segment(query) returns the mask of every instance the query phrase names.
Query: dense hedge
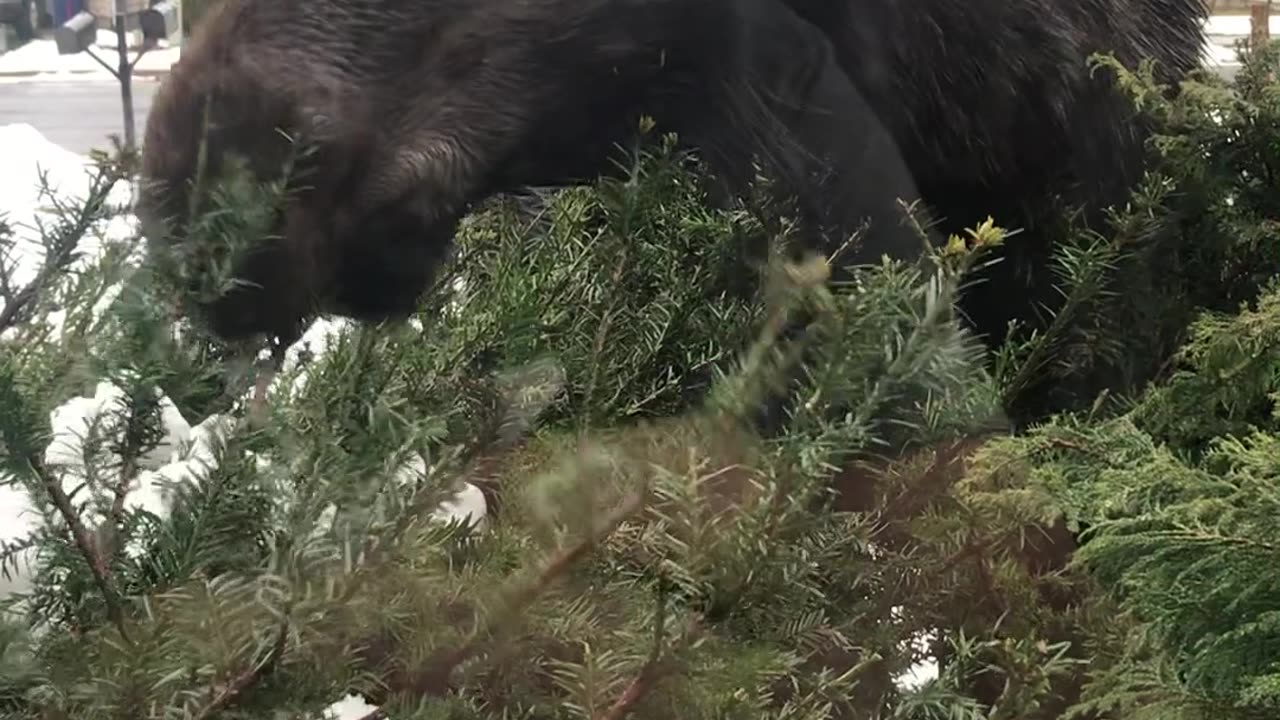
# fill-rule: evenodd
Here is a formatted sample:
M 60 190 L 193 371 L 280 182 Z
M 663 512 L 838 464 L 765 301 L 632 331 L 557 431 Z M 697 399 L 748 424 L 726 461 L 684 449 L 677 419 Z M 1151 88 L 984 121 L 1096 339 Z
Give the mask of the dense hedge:
M 662 142 L 635 156 L 630 178 L 492 202 L 464 222 L 457 254 L 411 324 L 337 328 L 325 347 L 291 355 L 278 374 L 171 314 L 176 272 L 193 266 L 137 266 L 137 238 L 108 243 L 105 254 L 81 263 L 74 246 L 91 222 L 113 212 L 99 192 L 64 209 L 68 222 L 50 230 L 48 261 L 28 292 L 6 292 L 0 352 L 0 430 L 7 481 L 41 513 L 35 531 L 5 544 L 5 566 L 34 556 L 41 564 L 0 633 L 0 713 L 15 718 L 301 717 L 357 691 L 395 718 L 1254 718 L 1280 713 L 1280 429 L 1280 300 L 1274 167 L 1280 167 L 1280 94 L 1274 49 L 1253 57 L 1235 86 L 1200 77 L 1169 101 L 1138 70 L 1121 74 L 1141 108 L 1158 122 L 1149 175 L 1107 233 L 1073 233 L 1057 248 L 1065 309 L 1042 328 L 1025 328 L 992 354 L 963 333 L 949 307 L 966 268 L 992 244 L 1013 241 L 993 222 L 916 263 L 857 268 L 850 283 L 828 287 L 822 258 L 788 265 L 768 251 L 786 240 L 749 205 L 711 210 L 695 162 Z M 115 409 L 72 454 L 47 454 L 53 410 L 105 381 L 118 388 Z M 226 192 L 199 231 L 225 241 L 275 197 L 272 187 Z M 209 468 L 155 459 L 167 400 L 191 422 Z M 803 356 L 807 361 L 795 409 L 777 433 L 761 438 L 748 420 Z M 483 528 L 427 521 L 431 510 L 467 482 L 488 497 Z M 1031 404 L 1064 410 L 1012 435 L 1007 418 Z M 937 678 L 919 685 L 894 680 L 925 655 L 941 663 Z M 104 163 L 99 191 L 129 174 L 126 159 Z M 137 502 L 161 476 L 179 480 L 165 499 Z M 796 336 L 778 335 L 789 318 L 810 318 Z

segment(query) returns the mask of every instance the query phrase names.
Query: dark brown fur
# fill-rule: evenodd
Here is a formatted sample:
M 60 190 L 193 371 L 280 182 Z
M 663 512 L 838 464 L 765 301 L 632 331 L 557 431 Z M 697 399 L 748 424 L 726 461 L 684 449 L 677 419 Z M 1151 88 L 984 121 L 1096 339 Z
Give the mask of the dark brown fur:
M 409 314 L 450 245 L 458 221 L 478 200 L 527 185 L 569 185 L 609 172 L 616 147 L 634 138 L 640 116 L 649 115 L 697 149 L 732 190 L 744 187 L 758 154 L 786 192 L 799 197 L 809 228 L 834 245 L 868 218 L 872 229 L 855 261 L 916 255 L 920 240 L 902 224 L 896 201 L 923 198 L 940 221 L 940 234 L 962 231 L 991 214 L 1003 226 L 1027 230 L 960 303 L 977 331 L 998 344 L 1009 319 L 1034 320 L 1035 309 L 1058 301 L 1049 272 L 1050 224 L 1065 204 L 1084 206 L 1086 222 L 1099 230 L 1105 206 L 1122 202 L 1143 168 L 1144 124 L 1106 76 L 1094 77 L 1086 63 L 1092 53 L 1113 51 L 1128 66 L 1152 57 L 1163 80 L 1172 82 L 1196 65 L 1203 45 L 1204 0 L 728 0 L 227 0 L 201 24 L 152 106 L 144 148 L 146 191 L 138 209 L 154 245 L 182 241 L 186 185 L 193 173 L 205 102 L 211 102 L 210 155 L 215 176 L 225 158 L 240 154 L 264 178 L 279 172 L 290 149 L 279 128 L 319 147 L 306 177 L 309 188 L 280 214 L 280 236 L 236 269 L 251 285 L 197 310 L 227 339 L 266 333 L 291 338 L 309 317 L 328 312 L 371 321 Z M 161 218 L 177 220 L 168 234 L 158 229 Z
M 832 39 L 839 63 L 890 130 L 943 234 L 962 231 L 991 215 L 1003 226 L 1025 231 L 1006 248 L 1007 261 L 980 275 L 988 281 L 969 292 L 962 305 L 981 334 L 998 343 L 1009 319 L 1031 320 L 1031 308 L 1060 302 L 1050 274 L 1048 226 L 1066 209 L 1081 207 L 1089 227 L 1102 231 L 1104 208 L 1125 201 L 1144 168 L 1145 124 L 1126 97 L 1116 91 L 1108 72 L 1091 73 L 1087 60 L 1093 53 L 1112 53 L 1129 68 L 1146 59 L 1154 60 L 1157 80 L 1173 84 L 1200 63 L 1208 8 L 1201 0 L 784 0 Z
M 849 232 L 868 215 L 878 229 L 870 250 L 901 255 L 918 251 L 918 243 L 897 220 L 896 200 L 918 195 L 888 133 L 835 62 L 834 50 L 821 32 L 775 0 L 522 0 L 227 0 L 200 25 L 152 106 L 144 147 L 144 176 L 150 186 L 138 210 L 154 242 L 161 243 L 160 219 L 174 221 L 167 235 L 181 241 L 185 185 L 193 175 L 205 101 L 211 101 L 209 149 L 214 177 L 229 152 L 244 155 L 261 178 L 278 173 L 290 149 L 277 127 L 317 145 L 306 190 L 282 213 L 282 238 L 242 265 L 241 276 L 255 285 L 203 308 L 217 333 L 230 338 L 265 332 L 290 336 L 304 319 L 321 311 L 376 321 L 409 313 L 450 243 L 457 222 L 473 203 L 503 190 L 586 181 L 607 170 L 617 145 L 634 136 L 640 116 L 648 115 L 698 148 L 735 188 L 750 178 L 749 155 L 759 153 L 818 226 Z

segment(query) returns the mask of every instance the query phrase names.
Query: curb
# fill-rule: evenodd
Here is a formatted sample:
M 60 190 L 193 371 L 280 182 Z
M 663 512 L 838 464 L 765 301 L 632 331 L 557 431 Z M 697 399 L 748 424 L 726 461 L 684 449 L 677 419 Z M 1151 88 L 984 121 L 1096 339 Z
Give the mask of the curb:
M 54 74 L 65 76 L 101 76 L 114 79 L 114 76 L 107 74 L 102 69 L 82 70 L 67 70 L 34 69 L 30 70 L 0 70 L 0 78 L 33 78 L 38 76 Z M 132 73 L 132 78 L 161 78 L 169 74 L 171 68 L 142 69 L 136 67 Z

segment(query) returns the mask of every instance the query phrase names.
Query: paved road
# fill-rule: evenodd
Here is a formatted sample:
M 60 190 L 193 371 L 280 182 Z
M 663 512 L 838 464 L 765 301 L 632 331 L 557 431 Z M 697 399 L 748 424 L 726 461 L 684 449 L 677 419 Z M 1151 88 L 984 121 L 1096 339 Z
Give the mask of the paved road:
M 108 136 L 113 133 L 123 137 L 123 115 L 118 86 L 113 79 L 100 80 L 0 83 L 0 125 L 18 122 L 30 124 L 51 141 L 70 151 L 83 154 L 94 148 L 106 149 L 110 147 Z M 143 135 L 146 117 L 157 82 L 149 78 L 137 78 L 133 84 L 135 122 L 139 143 Z

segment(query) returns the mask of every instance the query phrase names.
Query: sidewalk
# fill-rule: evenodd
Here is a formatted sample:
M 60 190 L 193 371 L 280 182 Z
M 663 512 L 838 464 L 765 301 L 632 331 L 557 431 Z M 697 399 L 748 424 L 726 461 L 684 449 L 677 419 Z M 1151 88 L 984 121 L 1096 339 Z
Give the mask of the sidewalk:
M 1250 19 L 1248 15 L 1216 15 L 1210 17 L 1205 26 L 1206 33 L 1209 37 L 1210 42 L 1217 44 L 1224 44 L 1230 47 L 1235 40 L 1247 38 L 1250 32 Z M 1270 32 L 1273 37 L 1280 36 L 1280 15 L 1274 15 L 1269 18 Z
M 39 81 L 111 79 L 112 75 L 86 52 L 73 55 L 59 55 L 53 37 L 43 37 L 0 55 L 0 79 Z M 146 52 L 133 68 L 135 77 L 156 77 L 165 75 L 178 59 L 180 48 L 162 46 Z M 93 53 L 114 67 L 118 61 L 116 46 L 117 38 L 113 31 L 99 29 Z M 129 56 L 131 60 L 137 56 L 137 49 L 130 49 Z
M 19 81 L 40 81 L 108 79 L 112 76 L 87 53 L 61 57 L 51 36 L 32 41 L 21 47 L 0 55 L 0 80 Z M 1208 38 L 1204 55 L 1207 65 L 1226 75 L 1233 75 L 1239 66 L 1233 44 L 1238 40 L 1247 38 L 1249 33 L 1249 17 L 1242 15 L 1216 15 L 1209 19 L 1205 27 Z M 160 47 L 146 53 L 135 67 L 135 76 L 141 78 L 158 78 L 164 76 L 179 57 L 179 47 Z M 116 37 L 111 30 L 99 30 L 95 51 L 101 57 L 114 66 L 116 59 Z M 1280 37 L 1280 14 L 1270 18 L 1272 36 Z M 137 51 L 131 51 L 132 58 Z

